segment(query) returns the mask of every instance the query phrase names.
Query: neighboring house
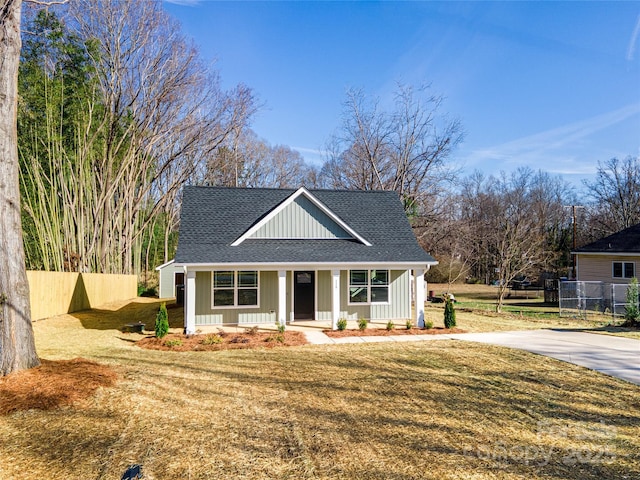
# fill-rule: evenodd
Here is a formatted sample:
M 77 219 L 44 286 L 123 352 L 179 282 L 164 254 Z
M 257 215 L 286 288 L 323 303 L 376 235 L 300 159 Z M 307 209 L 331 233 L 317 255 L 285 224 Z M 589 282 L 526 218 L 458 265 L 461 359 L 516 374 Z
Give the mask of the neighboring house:
M 598 281 L 610 284 L 627 284 L 631 278 L 638 276 L 638 269 L 640 265 L 640 223 L 624 230 L 577 249 L 572 253 L 576 255 L 577 275 L 577 281 Z
M 175 260 L 172 260 L 157 267 L 159 284 L 158 295 L 161 298 L 176 298 L 176 302 L 178 305 L 182 305 L 184 301 L 184 267 L 180 265 L 176 265 Z
M 174 264 L 184 267 L 186 284 L 185 301 L 185 332 L 194 333 L 199 326 L 225 324 L 285 323 L 300 320 L 330 320 L 335 329 L 338 318 L 381 320 L 404 320 L 413 318 L 417 325 L 424 325 L 425 272 L 437 262 L 418 245 L 397 194 L 384 191 L 346 191 L 294 189 L 255 189 L 212 187 L 185 187 L 181 212 L 179 241 Z M 416 309 L 412 314 L 412 299 Z

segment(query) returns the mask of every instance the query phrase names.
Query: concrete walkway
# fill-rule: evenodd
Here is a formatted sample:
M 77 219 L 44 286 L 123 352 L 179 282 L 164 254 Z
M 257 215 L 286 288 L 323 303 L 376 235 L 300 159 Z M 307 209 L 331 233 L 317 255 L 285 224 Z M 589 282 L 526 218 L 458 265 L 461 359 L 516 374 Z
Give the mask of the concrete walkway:
M 541 330 L 456 334 L 426 335 L 407 335 L 373 336 L 330 338 L 320 330 L 304 330 L 308 341 L 313 344 L 330 344 L 428 341 L 444 339 L 452 339 L 477 342 L 520 349 L 589 368 L 640 385 L 640 340 L 629 339 L 615 336 L 563 330 Z

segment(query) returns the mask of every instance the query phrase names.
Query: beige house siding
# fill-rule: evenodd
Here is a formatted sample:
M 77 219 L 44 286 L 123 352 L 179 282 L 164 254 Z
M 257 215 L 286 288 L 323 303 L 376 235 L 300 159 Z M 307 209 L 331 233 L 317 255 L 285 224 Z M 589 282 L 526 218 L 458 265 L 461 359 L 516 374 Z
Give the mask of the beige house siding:
M 577 280 L 582 281 L 599 281 L 607 283 L 611 283 L 624 284 L 628 283 L 629 279 L 623 278 L 613 277 L 613 262 L 631 262 L 635 263 L 635 270 L 636 278 L 639 274 L 638 269 L 640 266 L 640 256 L 620 255 L 576 254 L 577 274 Z

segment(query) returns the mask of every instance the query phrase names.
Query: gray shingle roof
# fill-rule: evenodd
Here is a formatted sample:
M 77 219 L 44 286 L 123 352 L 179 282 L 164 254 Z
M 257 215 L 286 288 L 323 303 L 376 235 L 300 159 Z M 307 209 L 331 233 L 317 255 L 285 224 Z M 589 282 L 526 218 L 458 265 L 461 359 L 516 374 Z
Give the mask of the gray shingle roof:
M 311 194 L 372 245 L 368 247 L 357 241 L 332 239 L 322 240 L 291 240 L 249 239 L 236 246 L 230 246 L 234 241 L 294 193 L 294 189 L 255 189 L 189 186 L 184 188 L 176 263 L 198 264 L 241 263 L 307 263 L 348 262 L 431 263 L 436 261 L 418 245 L 400 202 L 396 192 L 378 191 L 308 190 Z
M 601 239 L 575 250 L 576 253 L 636 253 L 640 254 L 640 223 L 619 232 Z

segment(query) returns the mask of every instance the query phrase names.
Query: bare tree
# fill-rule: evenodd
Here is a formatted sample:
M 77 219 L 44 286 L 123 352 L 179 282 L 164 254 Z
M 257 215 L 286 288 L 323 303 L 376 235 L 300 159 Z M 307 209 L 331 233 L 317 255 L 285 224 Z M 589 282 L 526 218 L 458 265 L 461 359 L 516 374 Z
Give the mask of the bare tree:
M 21 0 L 0 0 L 0 209 L 2 213 L 0 217 L 0 280 L 0 376 L 39 365 L 32 329 L 28 281 L 26 275 L 21 219 L 17 138 L 17 79 L 20 56 L 21 40 L 20 36 Z
M 343 123 L 340 131 L 329 140 L 327 149 L 329 158 L 322 172 L 329 186 L 342 188 L 394 190 L 411 205 L 425 203 L 439 194 L 446 182 L 452 178 L 454 173 L 446 162 L 454 148 L 462 141 L 463 134 L 460 122 L 441 113 L 442 97 L 428 94 L 428 87 L 416 88 L 400 85 L 395 95 L 394 105 L 391 111 L 381 110 L 379 99 L 370 99 L 360 90 L 349 90 L 344 107 Z
M 56 270 L 65 261 L 61 252 L 70 252 L 77 258 L 79 270 L 112 273 L 139 273 L 148 251 L 143 248 L 143 238 L 157 227 L 158 216 L 173 214 L 176 196 L 184 183 L 193 179 L 203 170 L 206 159 L 219 149 L 233 132 L 245 125 L 256 108 L 252 91 L 242 84 L 230 91 L 223 91 L 218 77 L 201 60 L 196 48 L 182 37 L 178 24 L 163 11 L 161 2 L 153 0 L 78 0 L 70 4 L 69 14 L 80 38 L 86 43 L 93 74 L 84 107 L 74 123 L 73 148 L 61 145 L 53 133 L 45 143 L 50 164 L 44 164 L 39 156 L 27 159 L 28 171 L 25 177 L 31 184 L 33 192 L 51 192 L 53 202 L 35 198 L 27 209 L 42 232 L 52 232 L 58 241 L 51 249 Z M 169 229 L 175 228 L 175 222 L 168 218 L 164 225 Z M 57 127 L 55 111 L 50 123 Z
M 599 163 L 598 169 L 595 180 L 591 182 L 584 181 L 588 196 L 591 200 L 589 211 L 589 223 L 587 240 L 594 240 L 617 232 L 634 225 L 640 223 L 640 158 L 630 156 L 622 160 L 615 158 L 603 163 Z

